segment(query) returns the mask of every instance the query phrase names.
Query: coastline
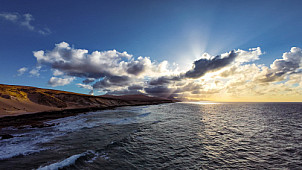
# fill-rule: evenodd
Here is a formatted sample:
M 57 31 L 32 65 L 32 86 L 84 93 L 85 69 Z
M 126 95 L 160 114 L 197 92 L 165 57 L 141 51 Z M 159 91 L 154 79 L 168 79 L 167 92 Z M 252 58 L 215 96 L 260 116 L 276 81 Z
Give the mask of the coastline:
M 3 128 L 10 127 L 12 126 L 18 128 L 24 128 L 24 126 L 28 126 L 41 128 L 44 127 L 52 126 L 55 124 L 44 124 L 45 121 L 47 121 L 55 119 L 62 118 L 70 116 L 74 116 L 80 114 L 84 114 L 85 112 L 89 112 L 96 111 L 113 109 L 118 107 L 131 106 L 153 105 L 169 103 L 173 103 L 176 101 L 170 100 L 164 100 L 160 101 L 140 102 L 135 103 L 131 102 L 127 102 L 123 104 L 107 106 L 98 107 L 94 107 L 72 108 L 59 110 L 28 113 L 17 115 L 0 117 L 0 130 Z M 0 134 L 1 136 L 7 134 Z
M 40 128 L 54 125 L 44 124 L 45 121 L 76 115 L 82 113 L 100 110 L 111 109 L 117 107 L 147 105 L 167 103 L 177 102 L 177 100 L 158 97 L 147 96 L 142 94 L 124 95 L 121 96 L 109 95 L 96 96 L 63 91 L 49 89 L 45 89 L 27 86 L 10 85 L 0 84 L 0 137 L 4 138 L 1 130 L 4 128 L 13 126 L 19 129 L 30 127 L 35 127 Z

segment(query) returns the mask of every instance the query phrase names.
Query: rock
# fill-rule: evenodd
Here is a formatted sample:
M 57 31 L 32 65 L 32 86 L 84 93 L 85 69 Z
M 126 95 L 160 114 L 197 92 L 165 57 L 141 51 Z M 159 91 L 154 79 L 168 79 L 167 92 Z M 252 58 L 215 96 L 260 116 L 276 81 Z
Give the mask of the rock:
M 7 99 L 11 99 L 11 96 L 9 95 L 5 95 L 1 94 L 0 97 Z
M 13 138 L 13 136 L 8 134 L 2 134 L 1 136 L 0 134 L 2 141 L 4 139 L 8 139 Z

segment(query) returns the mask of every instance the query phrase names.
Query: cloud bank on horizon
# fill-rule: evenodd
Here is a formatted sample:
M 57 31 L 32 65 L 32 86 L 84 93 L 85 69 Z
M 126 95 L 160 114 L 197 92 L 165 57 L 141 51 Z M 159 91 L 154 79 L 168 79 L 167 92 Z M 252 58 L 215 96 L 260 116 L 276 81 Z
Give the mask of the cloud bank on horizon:
M 55 45 L 54 49 L 35 51 L 33 53 L 37 61 L 37 68 L 33 69 L 35 73 L 30 74 L 38 76 L 41 67 L 51 69 L 53 75 L 47 83 L 51 86 L 63 86 L 71 83 L 76 79 L 82 79 L 82 83 L 77 83 L 77 87 L 89 89 L 91 94 L 96 91 L 100 91 L 109 94 L 130 94 L 145 93 L 153 96 L 166 97 L 172 97 L 191 100 L 203 100 L 248 101 L 252 99 L 264 100 L 273 99 L 282 101 L 285 97 L 289 100 L 294 101 L 302 97 L 302 50 L 297 47 L 292 47 L 289 52 L 285 52 L 281 58 L 277 59 L 269 66 L 261 65 L 252 62 L 258 60 L 263 53 L 259 47 L 246 50 L 234 50 L 215 56 L 205 53 L 201 55 L 199 59 L 193 62 L 191 70 L 179 70 L 176 64 L 171 64 L 167 61 L 157 62 L 152 60 L 148 57 L 144 57 L 140 56 L 136 58 L 126 52 L 119 52 L 115 50 L 89 52 L 85 49 L 76 49 L 64 42 Z M 25 67 L 18 69 L 18 75 L 23 75 L 28 69 Z

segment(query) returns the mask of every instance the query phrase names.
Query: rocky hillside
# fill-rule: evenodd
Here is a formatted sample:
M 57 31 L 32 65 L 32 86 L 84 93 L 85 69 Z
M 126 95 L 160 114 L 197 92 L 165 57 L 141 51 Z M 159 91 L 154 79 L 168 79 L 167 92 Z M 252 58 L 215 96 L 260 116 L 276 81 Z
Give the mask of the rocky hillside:
M 57 111 L 69 109 L 96 108 L 103 109 L 103 108 L 121 106 L 150 104 L 169 103 L 174 101 L 172 100 L 162 98 L 150 97 L 142 95 L 111 96 L 107 95 L 101 96 L 94 96 L 63 91 L 44 89 L 34 87 L 22 86 L 8 85 L 0 84 L 0 117 L 15 115 L 20 115 L 30 113 L 50 111 Z

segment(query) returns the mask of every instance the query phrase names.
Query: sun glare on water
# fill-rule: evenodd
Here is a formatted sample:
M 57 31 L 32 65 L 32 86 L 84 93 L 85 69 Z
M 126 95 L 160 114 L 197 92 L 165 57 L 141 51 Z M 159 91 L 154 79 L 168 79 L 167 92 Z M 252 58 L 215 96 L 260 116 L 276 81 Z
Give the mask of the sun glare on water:
M 196 104 L 204 105 L 213 104 L 221 104 L 221 103 L 210 101 L 195 101 L 193 102 L 184 102 L 182 103 Z

